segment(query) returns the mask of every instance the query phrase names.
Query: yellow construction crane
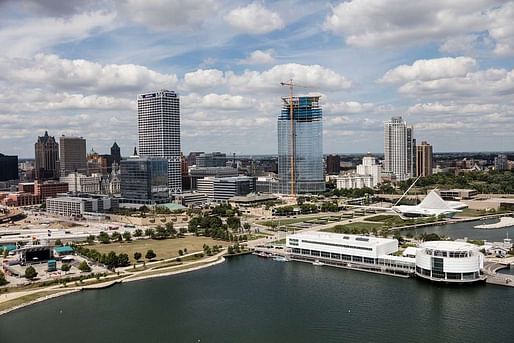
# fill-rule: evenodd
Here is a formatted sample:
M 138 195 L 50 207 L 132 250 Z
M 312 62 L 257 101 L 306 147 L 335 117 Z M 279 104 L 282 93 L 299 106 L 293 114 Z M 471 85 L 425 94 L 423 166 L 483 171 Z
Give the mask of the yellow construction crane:
M 296 130 L 294 118 L 294 105 L 293 103 L 294 87 L 310 88 L 309 87 L 298 85 L 294 83 L 293 79 L 288 80 L 290 81 L 284 82 L 280 82 L 280 85 L 289 87 L 289 108 L 290 130 L 289 143 L 290 161 L 291 166 L 290 171 L 291 177 L 290 192 L 292 196 L 296 196 L 296 188 L 295 190 L 296 182 Z

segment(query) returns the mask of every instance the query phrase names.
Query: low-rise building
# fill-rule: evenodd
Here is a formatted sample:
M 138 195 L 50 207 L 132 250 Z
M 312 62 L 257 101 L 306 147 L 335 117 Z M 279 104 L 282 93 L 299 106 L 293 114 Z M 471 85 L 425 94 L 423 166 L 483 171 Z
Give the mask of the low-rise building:
M 447 190 L 439 190 L 438 192 L 441 197 L 445 200 L 454 200 L 469 199 L 473 198 L 478 195 L 478 191 L 473 189 L 449 189 Z
M 47 213 L 56 215 L 72 217 L 78 217 L 83 216 L 89 213 L 102 213 L 119 207 L 119 202 L 117 198 L 113 198 L 100 196 L 96 197 L 78 197 L 64 196 L 62 197 L 50 198 L 46 200 L 46 209 Z
M 336 178 L 336 185 L 337 189 L 355 189 L 362 188 L 366 187 L 371 188 L 373 187 L 373 177 L 370 175 L 366 175 L 348 174 L 346 175 L 340 176 Z
M 219 202 L 225 202 L 229 199 L 235 196 L 243 196 L 255 192 L 256 186 L 256 177 L 238 176 L 238 177 L 216 178 L 209 177 L 198 180 L 198 192 L 205 194 L 210 201 Z
M 464 283 L 480 281 L 484 279 L 481 270 L 483 267 L 484 256 L 479 250 L 478 246 L 470 243 L 450 241 L 430 241 L 422 244 L 416 253 L 416 276 L 434 281 L 449 283 Z

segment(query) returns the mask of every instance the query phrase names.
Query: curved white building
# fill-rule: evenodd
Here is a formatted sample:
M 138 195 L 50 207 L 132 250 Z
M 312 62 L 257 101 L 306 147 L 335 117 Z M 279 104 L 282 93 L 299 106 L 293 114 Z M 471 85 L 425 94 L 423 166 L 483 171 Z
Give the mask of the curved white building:
M 420 277 L 434 281 L 454 283 L 472 282 L 484 280 L 480 272 L 483 267 L 484 256 L 479 250 L 478 246 L 469 243 L 449 241 L 431 241 L 423 243 L 421 247 L 416 254 L 416 275 Z

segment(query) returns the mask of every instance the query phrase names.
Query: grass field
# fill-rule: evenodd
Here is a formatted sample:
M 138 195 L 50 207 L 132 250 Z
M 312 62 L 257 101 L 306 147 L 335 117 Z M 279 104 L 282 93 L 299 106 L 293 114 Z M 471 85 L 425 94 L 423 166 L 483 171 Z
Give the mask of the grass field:
M 365 219 L 367 220 L 365 221 L 378 222 L 383 222 L 394 218 L 395 217 L 399 217 L 396 215 L 375 215 L 377 216 L 373 216 Z
M 320 230 L 326 232 L 349 233 L 358 234 L 364 231 L 372 231 L 374 228 L 379 229 L 383 227 L 382 223 L 357 222 L 353 223 L 341 225 L 338 225 L 325 229 Z
M 265 221 L 261 221 L 255 222 L 258 224 L 271 227 L 272 223 L 276 223 L 280 226 L 287 225 L 304 222 L 316 220 L 318 220 L 325 216 L 320 216 L 318 217 L 299 218 L 281 219 L 276 219 L 272 221 L 271 220 Z
M 3 311 L 32 301 L 57 293 L 61 292 L 59 291 L 40 291 L 42 292 L 37 292 L 30 294 L 11 300 L 1 303 L 0 304 L 0 311 Z
M 226 247 L 231 244 L 229 242 L 221 241 L 206 237 L 186 236 L 187 237 L 174 239 L 160 240 L 155 240 L 149 239 L 141 240 L 137 240 L 130 242 L 103 244 L 95 244 L 87 247 L 96 250 L 102 253 L 108 253 L 113 250 L 116 254 L 123 253 L 128 254 L 132 264 L 135 262 L 133 257 L 135 252 L 140 252 L 143 256 L 143 260 L 147 250 L 152 249 L 157 255 L 156 260 L 171 258 L 179 256 L 178 251 L 187 248 L 188 253 L 190 253 L 203 250 L 203 245 L 206 244 L 212 247 L 214 245 L 219 245 Z

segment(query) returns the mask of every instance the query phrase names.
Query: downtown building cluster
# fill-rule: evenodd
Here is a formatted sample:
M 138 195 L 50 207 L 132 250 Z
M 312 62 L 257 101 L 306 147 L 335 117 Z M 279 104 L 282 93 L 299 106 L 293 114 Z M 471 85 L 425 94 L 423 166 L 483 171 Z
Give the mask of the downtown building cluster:
M 0 187 L 11 192 L 0 192 L 0 203 L 10 206 L 20 206 L 37 204 L 57 195 L 87 199 L 98 198 L 114 198 L 113 207 L 151 205 L 175 202 L 185 205 L 196 205 L 208 202 L 226 202 L 235 197 L 245 196 L 252 193 L 269 193 L 293 196 L 304 194 L 315 194 L 325 191 L 327 182 L 333 182 L 338 189 L 377 187 L 380 183 L 404 181 L 410 178 L 430 176 L 440 166 L 434 166 L 432 145 L 424 141 L 417 145 L 414 128 L 401 117 L 394 117 L 384 122 L 384 152 L 382 160 L 368 153 L 359 165 L 348 167 L 339 155 L 329 155 L 324 158 L 323 149 L 323 113 L 319 96 L 285 97 L 277 121 L 278 155 L 261 157 L 231 156 L 221 152 L 195 151 L 186 156 L 181 153 L 181 130 L 180 97 L 173 91 L 162 89 L 137 95 L 137 116 L 138 144 L 131 156 L 122 159 L 120 148 L 115 141 L 110 150 L 110 154 L 98 154 L 94 150 L 86 151 L 86 138 L 61 135 L 58 140 L 46 132 L 37 139 L 34 147 L 35 157 L 32 169 L 23 167 L 23 176 L 19 175 L 18 157 L 0 154 L 0 183 Z M 494 161 L 494 169 L 505 170 L 512 166 L 506 154 L 499 154 Z M 16 186 L 10 180 L 20 180 Z M 474 164 L 469 170 L 480 168 Z M 21 162 L 22 167 L 29 162 Z M 354 167 L 354 172 L 347 172 Z

